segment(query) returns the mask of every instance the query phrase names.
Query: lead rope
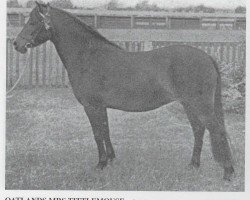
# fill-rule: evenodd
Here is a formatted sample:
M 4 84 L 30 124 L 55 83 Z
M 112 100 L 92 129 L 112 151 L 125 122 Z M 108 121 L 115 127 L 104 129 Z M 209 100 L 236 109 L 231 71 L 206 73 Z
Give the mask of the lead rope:
M 18 79 L 11 89 L 6 92 L 6 97 L 7 99 L 12 97 L 15 95 L 9 95 L 18 85 L 18 84 L 23 76 L 26 69 L 29 63 L 30 58 L 31 54 L 31 52 L 28 48 L 28 55 L 26 61 L 25 66 L 22 71 Z

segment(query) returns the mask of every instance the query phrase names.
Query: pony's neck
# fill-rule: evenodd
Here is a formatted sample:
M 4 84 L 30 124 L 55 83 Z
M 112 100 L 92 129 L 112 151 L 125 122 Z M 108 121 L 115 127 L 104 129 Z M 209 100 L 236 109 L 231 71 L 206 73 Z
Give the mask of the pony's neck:
M 53 32 L 53 36 L 52 36 L 51 40 L 54 44 L 60 57 L 66 68 L 71 67 L 73 61 L 81 57 L 85 57 L 90 56 L 91 52 L 104 51 L 108 48 L 109 50 L 113 49 L 116 50 L 121 48 L 109 41 L 94 30 L 88 26 L 72 15 L 64 11 L 54 8 L 52 8 L 50 13 Z

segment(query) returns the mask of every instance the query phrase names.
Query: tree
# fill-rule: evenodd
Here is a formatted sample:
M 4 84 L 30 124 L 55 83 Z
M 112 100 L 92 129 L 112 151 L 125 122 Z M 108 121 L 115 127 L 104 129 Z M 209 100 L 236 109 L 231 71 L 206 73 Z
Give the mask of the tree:
M 142 1 L 137 3 L 135 7 L 136 10 L 149 10 L 150 6 L 149 2 L 147 1 L 149 0 L 144 0 Z
M 235 13 L 246 13 L 246 7 L 240 6 L 239 6 L 235 9 Z
M 215 11 L 215 9 L 211 7 L 208 7 L 203 5 L 199 5 L 199 6 L 194 7 L 194 12 L 199 12 L 210 13 L 214 13 Z
M 120 5 L 118 1 L 119 0 L 110 0 L 105 7 L 109 10 L 115 10 L 119 9 Z
M 136 4 L 135 9 L 138 10 L 144 10 L 148 11 L 151 10 L 156 11 L 163 10 L 157 6 L 158 5 L 154 3 L 152 4 L 149 3 L 148 0 L 144 0 Z
M 19 7 L 22 7 L 18 2 L 17 0 L 8 0 L 7 3 L 7 7 L 17 7 L 15 8 Z
M 183 7 L 179 7 L 175 9 L 174 10 L 178 12 L 200 12 L 209 13 L 213 13 L 215 12 L 215 8 L 209 7 L 203 5 L 199 5 L 197 6 L 193 6 Z
M 58 8 L 68 9 L 72 9 L 74 7 L 71 1 L 69 0 L 53 0 L 50 2 L 50 6 L 51 5 Z
M 39 3 L 43 3 L 43 1 L 41 0 L 29 0 L 26 4 L 27 9 L 28 8 L 32 8 L 36 6 L 36 5 L 35 1 Z

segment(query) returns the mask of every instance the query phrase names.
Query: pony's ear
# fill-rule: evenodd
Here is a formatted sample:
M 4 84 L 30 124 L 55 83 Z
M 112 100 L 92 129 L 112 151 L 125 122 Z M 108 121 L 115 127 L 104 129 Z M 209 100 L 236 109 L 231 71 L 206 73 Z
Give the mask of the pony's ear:
M 46 4 L 47 10 L 47 12 L 48 14 L 51 9 L 49 2 Z
M 39 12 L 43 13 L 42 12 L 42 9 L 43 11 L 42 6 L 42 5 L 36 1 L 35 2 L 38 8 Z
M 51 8 L 49 3 L 45 4 L 41 4 L 36 1 L 36 2 L 38 9 L 39 13 L 41 14 L 45 14 L 49 13 L 50 9 Z

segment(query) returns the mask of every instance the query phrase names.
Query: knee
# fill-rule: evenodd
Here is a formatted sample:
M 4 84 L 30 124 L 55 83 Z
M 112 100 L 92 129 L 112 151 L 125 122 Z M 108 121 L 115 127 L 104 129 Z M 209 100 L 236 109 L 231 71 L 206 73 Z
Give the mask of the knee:
M 201 125 L 195 125 L 194 127 L 193 125 L 193 130 L 195 137 L 203 137 L 205 130 L 205 126 Z

